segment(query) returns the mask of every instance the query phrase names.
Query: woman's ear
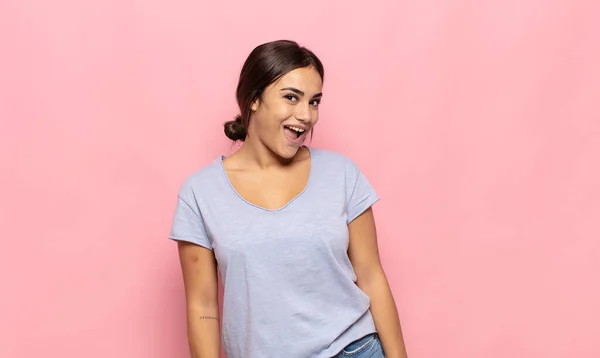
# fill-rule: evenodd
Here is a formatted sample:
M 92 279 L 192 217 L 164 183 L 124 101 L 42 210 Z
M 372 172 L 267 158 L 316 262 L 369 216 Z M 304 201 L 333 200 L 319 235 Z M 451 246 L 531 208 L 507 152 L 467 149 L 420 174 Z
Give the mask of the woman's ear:
M 263 93 L 263 90 L 257 90 L 255 99 L 253 100 L 251 105 L 250 108 L 253 112 L 257 111 L 259 107 L 261 97 Z
M 253 112 L 257 111 L 258 107 L 259 107 L 259 103 L 260 99 L 258 96 L 252 103 L 250 107 L 250 108 Z

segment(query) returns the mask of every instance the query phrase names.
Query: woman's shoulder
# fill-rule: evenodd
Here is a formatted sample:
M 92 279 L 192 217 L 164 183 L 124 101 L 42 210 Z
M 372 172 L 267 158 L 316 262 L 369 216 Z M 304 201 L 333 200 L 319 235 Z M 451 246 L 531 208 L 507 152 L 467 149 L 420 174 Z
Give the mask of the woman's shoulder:
M 183 178 L 182 182 L 180 185 L 179 191 L 180 195 L 193 195 L 206 189 L 219 179 L 221 172 L 221 165 L 222 159 L 218 158 L 194 170 Z
M 315 147 L 309 147 L 311 155 L 322 161 L 346 163 L 347 161 L 351 161 L 349 157 L 339 152 L 332 150 Z
M 323 173 L 331 178 L 339 178 L 351 182 L 355 182 L 362 175 L 362 171 L 358 164 L 348 155 L 336 151 L 316 148 L 310 148 L 312 154 L 316 160 L 315 162 L 320 169 L 319 172 Z
M 356 165 L 354 161 L 350 157 L 343 153 L 332 150 L 324 149 L 320 148 L 310 147 L 311 156 L 312 156 L 320 162 L 325 164 L 330 167 L 343 168 L 355 167 Z

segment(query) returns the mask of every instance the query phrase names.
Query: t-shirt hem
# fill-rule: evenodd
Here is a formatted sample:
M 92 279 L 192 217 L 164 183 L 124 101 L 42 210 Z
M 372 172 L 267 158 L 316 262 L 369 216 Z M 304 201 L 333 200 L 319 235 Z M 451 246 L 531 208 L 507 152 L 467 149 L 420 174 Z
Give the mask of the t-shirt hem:
M 364 201 L 360 208 L 361 209 L 356 210 L 354 214 L 353 215 L 348 217 L 347 223 L 349 224 L 362 214 L 380 200 L 380 198 L 376 195 L 371 195 L 368 199 Z
M 209 245 L 201 242 L 195 241 L 192 239 L 178 237 L 170 236 L 168 237 L 170 240 L 177 241 L 182 241 L 187 242 L 203 247 L 212 251 L 214 251 L 212 247 Z
M 332 353 L 334 356 L 340 353 L 346 347 L 353 342 L 362 338 L 370 334 L 378 333 L 375 327 L 372 326 L 367 329 L 357 331 L 351 336 L 346 337 L 346 339 L 337 341 L 336 340 L 335 345 L 330 346 L 326 352 L 322 352 L 329 357 Z M 321 357 L 323 356 L 318 356 Z

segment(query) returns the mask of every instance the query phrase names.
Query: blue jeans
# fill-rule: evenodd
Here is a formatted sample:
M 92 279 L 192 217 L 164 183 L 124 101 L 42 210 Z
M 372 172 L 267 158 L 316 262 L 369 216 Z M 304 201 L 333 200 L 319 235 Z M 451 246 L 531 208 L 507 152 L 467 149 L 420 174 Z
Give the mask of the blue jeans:
M 383 358 L 385 357 L 381 343 L 377 334 L 373 333 L 366 336 L 351 343 L 335 356 L 332 358 Z

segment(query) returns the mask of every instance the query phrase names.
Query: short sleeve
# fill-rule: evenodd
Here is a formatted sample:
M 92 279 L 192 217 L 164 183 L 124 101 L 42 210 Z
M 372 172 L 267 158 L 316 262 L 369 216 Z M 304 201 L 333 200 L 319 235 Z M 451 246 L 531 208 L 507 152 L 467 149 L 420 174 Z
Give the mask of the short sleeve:
M 348 160 L 346 164 L 346 198 L 347 202 L 346 207 L 347 221 L 348 225 L 351 222 L 363 213 L 379 200 L 379 198 L 374 189 L 358 166 L 353 161 Z
M 191 193 L 191 188 L 184 186 L 179 191 L 169 238 L 176 241 L 186 241 L 213 250 L 213 248 L 208 236 L 201 213 L 196 201 Z

